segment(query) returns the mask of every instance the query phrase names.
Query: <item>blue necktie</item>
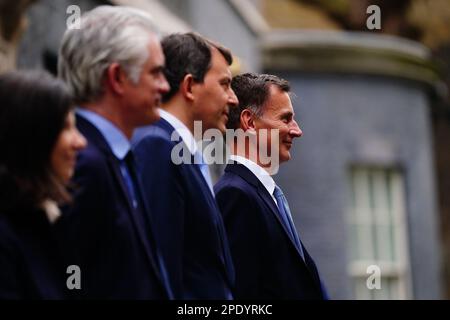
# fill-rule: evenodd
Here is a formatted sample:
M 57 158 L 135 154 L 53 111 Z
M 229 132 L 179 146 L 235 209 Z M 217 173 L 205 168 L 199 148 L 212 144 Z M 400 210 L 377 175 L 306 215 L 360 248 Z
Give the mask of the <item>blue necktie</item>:
M 291 212 L 287 200 L 282 191 L 278 186 L 275 186 L 274 195 L 276 199 L 281 217 L 287 228 L 290 232 L 297 246 L 304 261 L 306 262 L 305 257 L 301 243 L 297 232 L 293 223 Z M 319 276 L 320 286 L 324 300 L 330 300 L 326 289 L 322 281 Z
M 286 228 L 289 232 L 297 247 L 303 259 L 305 259 L 301 243 L 298 235 L 292 220 L 292 218 L 289 206 L 287 200 L 282 191 L 278 186 L 275 186 L 274 195 L 277 202 L 278 207 L 280 216 Z
M 202 155 L 200 151 L 197 151 L 194 156 L 195 162 L 199 167 L 202 174 L 211 192 L 214 197 L 214 193 L 212 181 L 210 174 L 208 165 L 205 163 Z
M 132 155 L 131 151 L 129 151 L 126 156 L 120 163 L 120 169 L 126 185 L 130 198 L 132 201 L 133 208 L 136 209 L 138 206 L 138 200 L 135 187 L 135 183 L 132 174 Z

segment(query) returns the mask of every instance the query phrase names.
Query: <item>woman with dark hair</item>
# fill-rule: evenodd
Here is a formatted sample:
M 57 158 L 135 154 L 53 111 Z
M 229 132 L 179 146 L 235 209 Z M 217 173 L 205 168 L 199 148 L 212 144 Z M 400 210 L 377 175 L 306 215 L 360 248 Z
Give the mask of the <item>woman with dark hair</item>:
M 54 240 L 52 224 L 57 220 L 60 214 L 58 206 L 71 201 L 66 186 L 73 173 L 77 151 L 85 147 L 86 141 L 76 128 L 72 99 L 63 82 L 44 72 L 16 72 L 0 75 L 0 299 L 57 299 L 64 298 L 65 278 L 66 266 L 64 266 L 58 249 L 58 243 Z

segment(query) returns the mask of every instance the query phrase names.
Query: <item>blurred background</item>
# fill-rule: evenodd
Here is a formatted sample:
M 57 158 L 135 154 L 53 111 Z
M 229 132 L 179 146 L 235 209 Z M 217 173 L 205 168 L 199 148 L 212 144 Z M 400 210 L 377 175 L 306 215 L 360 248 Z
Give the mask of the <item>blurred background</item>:
M 291 161 L 282 166 L 275 179 L 287 193 L 299 233 L 315 260 L 333 299 L 448 299 L 450 295 L 450 72 L 450 0 L 128 0 L 106 1 L 84 0 L 0 0 L 0 72 L 17 69 L 41 68 L 56 73 L 58 47 L 68 22 L 77 11 L 68 7 L 75 5 L 83 12 L 101 4 L 128 5 L 148 11 L 165 34 L 193 30 L 222 43 L 233 51 L 235 59 L 232 69 L 235 74 L 248 71 L 273 73 L 290 80 L 294 94 L 293 103 L 297 119 L 304 133 L 293 148 Z M 381 273 L 381 288 L 370 290 L 367 285 L 371 265 L 378 266 Z M 369 5 L 378 5 L 380 16 L 374 10 L 367 12 Z M 222 168 L 214 168 L 217 178 Z M 381 29 L 372 29 L 379 21 Z

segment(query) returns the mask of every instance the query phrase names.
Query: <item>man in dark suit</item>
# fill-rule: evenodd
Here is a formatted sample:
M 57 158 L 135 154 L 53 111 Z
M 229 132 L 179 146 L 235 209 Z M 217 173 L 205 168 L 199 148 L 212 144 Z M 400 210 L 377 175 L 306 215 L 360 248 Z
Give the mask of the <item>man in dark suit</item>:
M 232 299 L 231 291 L 234 277 L 233 267 L 222 219 L 214 197 L 210 175 L 197 142 L 202 137 L 194 137 L 194 121 L 199 121 L 202 128 L 200 134 L 209 129 L 216 129 L 225 132 L 229 109 L 237 105 L 236 97 L 230 86 L 231 80 L 231 73 L 229 69 L 232 59 L 230 52 L 221 46 L 192 33 L 171 35 L 161 40 L 167 66 L 165 73 L 171 87 L 170 91 L 163 96 L 163 104 L 160 113 L 162 119 L 154 125 L 138 129 L 133 139 L 134 151 L 138 161 L 139 171 L 144 184 L 144 194 L 151 207 L 152 220 L 156 223 L 156 235 L 168 268 L 170 280 L 176 299 Z
M 135 128 L 159 120 L 158 107 L 163 93 L 168 92 L 169 86 L 162 71 L 164 67 L 164 56 L 151 19 L 145 12 L 124 7 L 101 6 L 83 15 L 80 30 L 69 28 L 63 38 L 59 60 L 59 74 L 67 83 L 80 106 L 77 110 L 77 126 L 88 141 L 88 147 L 78 156 L 73 183 L 75 187 L 73 204 L 65 209 L 58 228 L 64 250 L 67 254 L 67 263 L 80 266 L 81 272 L 81 289 L 72 292 L 76 298 L 127 299 L 161 299 L 172 298 L 164 264 L 156 246 L 147 204 L 141 193 L 141 183 L 134 170 L 136 170 L 129 140 Z
M 293 224 L 291 213 L 286 199 L 281 190 L 270 176 L 278 170 L 278 164 L 290 160 L 290 150 L 294 139 L 301 136 L 302 132 L 294 118 L 294 113 L 289 94 L 289 83 L 273 75 L 259 75 L 246 73 L 233 78 L 232 87 L 239 100 L 239 107 L 230 112 L 230 120 L 227 125 L 230 129 L 240 129 L 231 144 L 232 155 L 223 175 L 215 187 L 216 198 L 223 215 L 235 267 L 236 277 L 236 285 L 235 298 L 240 299 L 324 299 L 326 296 L 315 264 L 303 245 Z

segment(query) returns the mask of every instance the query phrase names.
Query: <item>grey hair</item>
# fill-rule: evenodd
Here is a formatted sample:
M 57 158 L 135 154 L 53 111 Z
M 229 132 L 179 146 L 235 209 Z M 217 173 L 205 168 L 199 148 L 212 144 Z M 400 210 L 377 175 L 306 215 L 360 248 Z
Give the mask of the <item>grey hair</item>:
M 105 72 L 110 65 L 115 62 L 119 64 L 134 83 L 138 83 L 142 68 L 148 57 L 148 51 L 147 47 L 152 34 L 159 38 L 159 32 L 150 15 L 144 11 L 134 8 L 122 6 L 112 6 L 104 5 L 96 8 L 82 15 L 80 29 L 69 29 L 65 31 L 59 53 L 58 64 L 58 74 L 67 84 L 77 103 L 90 102 L 103 95 L 103 79 Z

